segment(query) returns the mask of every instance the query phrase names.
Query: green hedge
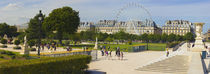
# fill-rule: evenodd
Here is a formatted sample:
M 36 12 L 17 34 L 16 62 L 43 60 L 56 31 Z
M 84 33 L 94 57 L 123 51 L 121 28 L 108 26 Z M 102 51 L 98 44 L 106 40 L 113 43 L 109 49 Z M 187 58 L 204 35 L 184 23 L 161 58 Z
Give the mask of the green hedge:
M 91 59 L 91 56 L 85 55 L 71 55 L 73 56 L 56 57 L 44 57 L 39 59 L 25 60 L 12 60 L 8 62 L 1 63 L 0 66 L 0 74 L 83 74 L 85 69 L 89 68 L 87 64 L 90 63 Z

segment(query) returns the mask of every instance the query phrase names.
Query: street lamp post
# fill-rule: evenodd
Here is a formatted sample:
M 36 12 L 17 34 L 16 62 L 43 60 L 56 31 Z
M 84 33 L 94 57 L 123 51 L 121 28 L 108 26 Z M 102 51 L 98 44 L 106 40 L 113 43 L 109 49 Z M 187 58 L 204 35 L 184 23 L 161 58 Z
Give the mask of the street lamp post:
M 38 39 L 38 55 L 40 55 L 40 47 L 41 41 L 41 37 L 42 33 L 41 35 L 42 31 L 41 28 L 43 19 L 43 15 L 40 9 L 38 17 L 39 23 L 38 27 L 39 27 L 40 30 L 38 32 L 38 36 L 39 34 Z
M 148 33 L 147 38 L 147 49 L 148 51 L 148 46 L 149 38 L 148 40 L 149 31 L 147 31 L 147 35 Z

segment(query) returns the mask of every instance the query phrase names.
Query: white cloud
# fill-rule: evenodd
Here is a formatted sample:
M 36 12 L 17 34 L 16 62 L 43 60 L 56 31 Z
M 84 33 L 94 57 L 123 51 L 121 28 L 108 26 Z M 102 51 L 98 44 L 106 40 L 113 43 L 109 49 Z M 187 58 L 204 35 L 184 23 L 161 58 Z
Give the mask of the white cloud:
M 22 7 L 21 4 L 15 3 L 9 3 L 9 4 L 1 9 L 3 11 L 12 11 L 20 9 Z

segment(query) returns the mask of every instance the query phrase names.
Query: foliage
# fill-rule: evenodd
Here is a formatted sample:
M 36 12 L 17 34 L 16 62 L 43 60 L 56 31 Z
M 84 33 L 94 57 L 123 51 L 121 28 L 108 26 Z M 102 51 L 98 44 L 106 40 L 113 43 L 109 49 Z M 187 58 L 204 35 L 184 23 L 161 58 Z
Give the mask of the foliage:
M 92 30 L 87 30 L 89 31 L 82 31 L 80 34 L 81 37 L 82 35 L 81 39 L 84 40 L 95 40 L 96 34 L 96 32 Z
M 21 49 L 21 47 L 19 46 L 15 46 L 17 47 L 13 47 L 13 49 Z
M 7 44 L 7 40 L 2 38 L 1 41 L 2 44 Z
M 120 31 L 114 34 L 114 38 L 118 40 L 122 40 L 120 41 L 124 40 L 127 40 L 129 37 L 128 38 L 129 34 L 122 30 L 120 30 Z
M 6 23 L 0 23 L 0 36 L 3 37 L 6 33 L 7 36 L 11 38 L 12 37 L 17 36 L 17 28 L 15 26 L 11 26 Z
M 109 36 L 109 38 L 108 36 L 105 40 L 109 42 L 111 42 L 115 40 Z
M 36 51 L 36 48 L 28 48 L 28 50 L 32 51 Z
M 169 35 L 167 39 L 168 42 L 171 42 L 175 41 L 176 35 L 172 33 L 170 34 Z
M 164 33 L 163 35 L 162 33 L 161 40 L 163 42 L 167 42 L 168 35 Z
M 35 40 L 30 40 L 27 42 L 30 47 L 30 48 L 35 45 Z
M 20 44 L 20 40 L 16 40 L 15 39 L 14 44 L 18 46 Z
M 62 43 L 63 35 L 63 34 L 67 33 L 68 34 L 72 34 L 76 32 L 80 22 L 79 14 L 80 13 L 74 10 L 70 7 L 66 7 L 68 6 L 65 7 L 54 9 L 44 21 L 44 25 L 43 26 L 45 30 L 45 32 L 49 33 L 49 34 L 53 32 L 54 31 L 58 32 L 56 33 L 56 37 L 59 39 L 60 43 Z
M 25 32 L 18 32 L 18 37 L 17 35 L 18 41 L 19 39 L 21 43 L 24 43 L 24 38 L 26 34 Z
M 0 54 L 3 54 L 11 56 L 14 55 L 18 55 L 20 53 L 8 51 L 2 50 L 0 50 Z
M 28 40 L 36 39 L 37 41 L 39 38 L 43 38 L 45 33 L 42 27 L 43 21 L 45 17 L 46 16 L 42 16 L 43 20 L 42 18 L 41 23 L 39 19 L 40 14 L 36 14 L 36 16 L 35 16 L 31 19 L 30 20 L 28 24 L 28 27 L 26 31 L 27 39 Z
M 184 37 L 186 41 L 194 41 L 195 39 L 195 38 L 192 32 L 190 32 L 186 34 L 185 33 Z
M 3 74 L 29 74 L 27 73 L 34 74 L 84 74 L 84 70 L 88 68 L 88 65 L 86 64 L 90 63 L 91 59 L 91 56 L 83 55 L 74 55 L 70 56 L 58 57 L 51 58 L 53 57 L 44 57 L 39 59 L 25 60 L 12 60 L 8 62 L 3 62 L 5 63 L 0 64 L 0 73 Z
M 140 38 L 142 41 L 146 42 L 148 39 L 148 34 L 145 33 L 141 35 Z

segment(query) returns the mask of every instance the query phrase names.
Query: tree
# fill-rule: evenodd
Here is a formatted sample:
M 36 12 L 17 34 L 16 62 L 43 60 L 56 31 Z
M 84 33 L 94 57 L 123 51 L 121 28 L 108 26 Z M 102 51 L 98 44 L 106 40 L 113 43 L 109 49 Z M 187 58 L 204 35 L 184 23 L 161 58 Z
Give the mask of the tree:
M 99 32 L 98 34 L 97 32 L 97 37 L 99 41 L 104 41 L 108 36 L 108 34 L 106 33 Z
M 168 36 L 168 35 L 164 33 L 163 35 L 162 33 L 161 40 L 163 42 L 167 42 Z
M 2 38 L 1 41 L 1 42 L 3 45 L 7 44 L 7 40 Z
M 81 39 L 86 40 L 95 40 L 96 34 L 96 32 L 91 30 L 87 30 L 89 31 L 82 31 L 80 34 L 81 37 L 82 35 Z
M 20 40 L 15 40 L 14 43 L 17 47 L 20 43 Z
M 167 39 L 167 41 L 171 42 L 175 41 L 175 39 L 176 35 L 172 33 L 170 34 L 169 35 Z
M 30 48 L 33 48 L 31 47 L 35 45 L 35 40 L 30 40 L 27 42 Z
M 175 39 L 177 40 L 175 41 L 183 41 L 183 36 L 179 35 L 176 35 Z
M 130 37 L 127 37 L 130 35 L 122 30 L 120 30 L 120 31 L 114 34 L 114 38 L 120 40 L 121 41 L 126 40 Z
M 109 42 L 110 45 L 110 41 L 111 42 L 115 40 L 109 36 L 109 38 L 108 36 L 105 40 Z
M 11 26 L 6 23 L 0 23 L 0 35 L 2 38 L 5 34 L 9 37 L 12 37 L 17 35 L 17 28 L 15 26 Z
M 194 41 L 195 39 L 195 38 L 192 32 L 188 32 L 188 33 L 184 35 L 185 40 L 188 41 Z
M 160 42 L 161 40 L 161 35 L 159 34 L 154 34 L 154 42 Z
M 148 39 L 148 34 L 145 33 L 141 35 L 140 38 L 142 41 L 146 42 Z
M 35 16 L 31 19 L 30 20 L 28 24 L 29 25 L 26 31 L 27 39 L 28 40 L 33 40 L 31 39 L 36 40 L 40 39 L 39 38 L 39 37 L 43 38 L 45 33 L 41 25 L 41 28 L 38 26 L 44 22 L 40 22 L 38 16 L 39 18 L 39 14 L 38 14 Z M 42 18 L 46 17 L 44 16 L 42 16 Z M 45 19 L 41 19 L 43 20 Z M 37 40 L 36 42 L 38 42 Z M 41 33 L 38 33 L 39 32 Z
M 64 33 L 71 34 L 75 33 L 76 32 L 80 22 L 79 14 L 80 13 L 74 10 L 70 7 L 65 6 L 67 7 L 57 8 L 59 9 L 54 9 L 44 21 L 44 26 L 45 32 L 50 33 L 52 33 L 52 31 L 57 31 L 56 35 L 60 42 L 61 43 L 62 43 L 63 35 Z

